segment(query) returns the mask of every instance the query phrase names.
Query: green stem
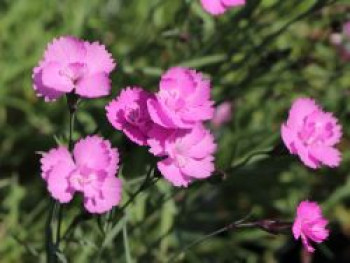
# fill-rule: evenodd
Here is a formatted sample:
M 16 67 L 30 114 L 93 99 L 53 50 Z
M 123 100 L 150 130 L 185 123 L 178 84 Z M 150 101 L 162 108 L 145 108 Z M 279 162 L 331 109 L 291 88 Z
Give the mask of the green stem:
M 56 262 L 55 247 L 53 242 L 53 238 L 51 226 L 55 208 L 56 204 L 56 202 L 52 200 L 50 204 L 48 217 L 46 222 L 45 233 L 45 244 L 46 256 L 46 260 L 48 263 L 52 263 Z

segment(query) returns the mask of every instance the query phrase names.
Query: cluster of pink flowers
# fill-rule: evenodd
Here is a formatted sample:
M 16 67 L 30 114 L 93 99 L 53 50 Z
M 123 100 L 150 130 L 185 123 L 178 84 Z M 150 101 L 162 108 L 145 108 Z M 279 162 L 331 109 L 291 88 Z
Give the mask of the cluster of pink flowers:
M 213 103 L 210 99 L 210 82 L 200 73 L 190 69 L 175 67 L 168 70 L 161 78 L 158 92 L 154 94 L 148 92 L 138 87 L 129 87 L 122 91 L 120 95 L 106 106 L 107 118 L 114 128 L 122 131 L 134 142 L 140 145 L 149 145 L 151 153 L 164 159 L 158 162 L 158 168 L 165 178 L 175 186 L 186 186 L 194 180 L 208 178 L 214 170 L 213 157 L 216 147 L 213 137 L 209 131 L 205 129 L 202 123 L 212 118 L 214 110 Z
M 340 58 L 344 61 L 350 61 L 350 21 L 347 22 L 343 24 L 342 32 L 340 33 L 332 33 L 330 36 L 330 42 L 336 47 L 338 54 L 339 52 Z
M 290 153 L 297 154 L 305 165 L 314 169 L 319 168 L 322 164 L 327 166 L 334 167 L 339 166 L 341 159 L 341 153 L 334 146 L 340 141 L 342 134 L 342 130 L 336 118 L 331 113 L 325 112 L 318 106 L 314 100 L 307 98 L 298 98 L 293 104 L 290 110 L 287 122 L 282 125 L 281 130 L 282 138 Z
M 141 146 L 148 146 L 150 153 L 159 158 L 157 166 L 163 177 L 176 187 L 187 187 L 192 181 L 208 178 L 214 172 L 214 155 L 217 146 L 211 133 L 204 127 L 204 122 L 211 120 L 213 126 L 218 128 L 231 119 L 231 104 L 227 102 L 220 105 L 214 111 L 214 104 L 211 98 L 211 83 L 198 71 L 181 67 L 173 67 L 163 74 L 160 80 L 159 89 L 156 93 L 151 93 L 137 86 L 128 87 L 106 106 L 107 118 L 114 128 L 123 132 L 132 141 Z M 59 146 L 43 154 L 41 161 L 41 173 L 53 198 L 62 203 L 69 203 L 73 198 L 74 194 L 78 192 L 83 195 L 85 209 L 91 213 L 105 213 L 120 203 L 122 190 L 120 181 L 116 176 L 119 166 L 119 157 L 118 150 L 112 147 L 109 141 L 95 135 L 77 141 L 71 153 L 65 146 Z M 72 37 L 60 37 L 49 44 L 42 60 L 33 71 L 33 86 L 38 96 L 43 97 L 47 101 L 55 100 L 66 94 L 73 94 L 85 98 L 96 98 L 109 95 L 111 87 L 109 75 L 116 65 L 113 59 L 104 46 L 97 43 L 91 43 Z M 335 167 L 340 164 L 341 154 L 335 147 L 342 137 L 342 129 L 337 120 L 331 113 L 325 112 L 310 98 L 299 98 L 292 104 L 287 121 L 281 126 L 282 139 L 291 154 L 297 154 L 306 166 L 316 169 L 323 165 Z M 314 252 L 310 242 L 320 243 L 328 237 L 327 220 L 323 218 L 320 207 L 314 202 L 304 201 L 299 204 L 296 218 L 292 229 L 295 239 L 301 239 L 308 252 Z M 213 14 L 221 14 L 232 6 L 244 4 L 244 0 L 239 1 L 219 0 L 202 0 L 203 7 Z M 346 29 L 350 35 L 350 23 Z
M 216 15 L 215 16 L 223 14 L 228 10 L 234 7 L 245 5 L 246 0 L 200 0 L 201 4 L 205 11 L 212 15 Z

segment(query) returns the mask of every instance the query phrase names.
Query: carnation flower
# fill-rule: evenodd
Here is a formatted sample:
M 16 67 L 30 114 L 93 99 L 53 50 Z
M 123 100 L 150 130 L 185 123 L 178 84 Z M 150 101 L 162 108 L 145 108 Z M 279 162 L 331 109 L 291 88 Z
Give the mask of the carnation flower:
M 220 127 L 231 120 L 232 114 L 232 106 L 230 102 L 224 102 L 222 103 L 216 107 L 213 118 L 212 117 L 211 123 L 213 127 L 218 128 Z
M 72 155 L 65 146 L 61 146 L 57 147 L 44 154 L 41 160 L 41 165 L 42 177 L 47 183 L 48 189 L 53 198 L 62 203 L 67 203 L 71 201 L 76 192 L 82 193 L 84 197 L 84 207 L 91 213 L 103 213 L 112 209 L 112 207 L 119 204 L 121 197 L 121 181 L 115 175 L 118 169 L 119 155 L 117 149 L 111 147 L 110 142 L 97 136 L 91 136 L 81 140 L 75 145 Z
M 203 6 L 204 10 L 213 15 L 220 15 L 226 12 L 227 10 L 232 8 L 238 6 L 244 5 L 246 1 L 244 0 L 201 0 L 202 8 Z
M 319 168 L 322 164 L 327 166 L 334 167 L 339 166 L 341 159 L 341 153 L 334 147 L 340 140 L 342 134 L 342 130 L 336 118 L 331 113 L 325 112 L 318 106 L 314 100 L 307 98 L 298 98 L 293 104 L 290 110 L 288 119 L 286 123 L 282 124 L 281 129 L 282 138 L 290 153 L 299 155 L 300 158 L 305 165 L 311 168 Z
M 323 242 L 328 236 L 329 232 L 326 228 L 327 223 L 328 225 L 327 219 L 323 218 L 321 210 L 319 206 L 316 202 L 302 201 L 299 205 L 297 209 L 297 213 L 292 229 L 293 234 L 296 240 L 297 240 L 301 237 L 302 242 L 304 246 L 308 252 L 314 252 L 314 248 L 311 246 L 310 241 L 314 242 L 319 243 Z
M 43 58 L 39 65 L 33 69 L 33 87 L 39 97 L 44 97 L 45 101 L 50 101 L 55 100 L 65 94 L 73 92 L 78 95 L 85 98 L 95 98 L 105 96 L 109 94 L 111 88 L 109 75 L 116 65 L 110 54 L 106 50 L 104 46 L 96 42 L 91 43 L 69 36 L 65 36 L 54 40 L 48 45 Z
M 107 116 L 108 119 L 115 129 L 122 131 L 134 142 L 140 145 L 147 145 L 147 134 L 152 124 L 147 108 L 147 100 L 153 96 L 146 91 L 138 87 L 130 87 L 122 90 L 120 95 L 106 106 Z
M 164 160 L 158 162 L 158 168 L 164 177 L 175 186 L 183 186 L 187 187 L 190 182 L 199 179 L 204 179 L 210 176 L 214 170 L 214 159 L 213 154 L 216 149 L 213 136 L 200 123 L 190 130 L 176 130 L 170 131 L 160 127 L 154 126 L 150 132 L 148 143 L 151 148 L 150 150 L 154 155 L 164 157 Z
M 213 103 L 210 99 L 210 84 L 209 80 L 203 78 L 202 74 L 190 69 L 178 67 L 174 67 L 167 71 L 162 77 L 160 83 L 160 89 L 153 99 L 148 99 L 148 108 L 152 121 L 159 125 L 166 128 L 183 128 L 188 129 L 194 127 L 199 122 L 211 119 L 213 115 Z

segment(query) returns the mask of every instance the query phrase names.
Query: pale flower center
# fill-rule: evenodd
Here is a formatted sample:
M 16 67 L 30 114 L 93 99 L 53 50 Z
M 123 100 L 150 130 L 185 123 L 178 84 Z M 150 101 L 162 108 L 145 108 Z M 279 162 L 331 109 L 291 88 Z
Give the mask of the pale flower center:
M 178 167 L 183 167 L 187 164 L 188 160 L 188 158 L 186 155 L 186 150 L 179 140 L 178 143 L 177 141 L 173 150 L 173 157 Z
M 321 145 L 325 143 L 325 141 L 333 135 L 333 125 L 330 123 L 326 123 L 318 121 L 306 121 L 302 129 L 299 133 L 299 138 L 303 141 L 304 145 Z
M 83 77 L 86 72 L 87 68 L 87 65 L 84 63 L 71 63 L 59 71 L 59 74 L 69 79 L 74 84 L 75 84 Z

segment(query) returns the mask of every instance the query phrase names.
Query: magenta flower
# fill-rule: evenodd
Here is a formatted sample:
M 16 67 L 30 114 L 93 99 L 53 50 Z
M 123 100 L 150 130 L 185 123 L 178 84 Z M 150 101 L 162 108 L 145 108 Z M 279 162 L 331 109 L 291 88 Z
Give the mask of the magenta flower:
M 297 209 L 297 213 L 292 229 L 293 234 L 295 239 L 297 240 L 301 237 L 302 242 L 307 251 L 311 253 L 314 252 L 314 248 L 311 246 L 310 241 L 320 243 L 327 239 L 329 232 L 326 228 L 328 221 L 324 218 L 323 218 L 321 210 L 319 206 L 316 202 L 302 201 L 299 205 Z
M 148 141 L 150 148 L 151 146 L 150 152 L 157 156 L 166 157 L 163 160 L 158 162 L 158 168 L 164 177 L 175 186 L 183 186 L 187 187 L 190 182 L 197 179 L 204 179 L 210 176 L 214 170 L 214 159 L 213 154 L 216 149 L 213 136 L 200 123 L 190 130 L 176 130 L 170 131 L 163 128 L 154 126 L 149 135 L 151 137 Z
M 246 0 L 201 0 L 202 8 L 203 6 L 204 10 L 212 15 L 220 15 L 224 13 L 228 10 L 234 7 L 245 5 Z
M 210 81 L 203 78 L 202 74 L 190 69 L 178 67 L 174 67 L 169 70 L 161 77 L 160 88 L 154 99 L 148 99 L 148 108 L 152 121 L 165 128 L 192 128 L 200 122 L 211 119 L 213 115 L 213 103 L 210 99 Z
M 122 90 L 120 95 L 106 106 L 107 116 L 108 119 L 115 129 L 122 131 L 134 142 L 140 145 L 147 145 L 147 134 L 152 124 L 147 108 L 147 100 L 153 96 L 153 95 L 142 89 L 138 87 L 129 87 L 123 90 Z
M 305 98 L 298 98 L 293 104 L 290 110 L 288 119 L 286 123 L 282 124 L 281 129 L 282 138 L 286 146 L 291 154 L 297 154 L 305 165 L 311 168 L 319 168 L 322 164 L 327 166 L 334 167 L 339 166 L 341 159 L 341 154 L 334 146 L 340 141 L 342 134 L 342 130 L 336 118 L 331 113 L 325 112 L 319 107 L 313 99 Z
M 81 140 L 75 145 L 72 156 L 66 147 L 60 146 L 51 150 L 43 155 L 41 162 L 42 177 L 47 183 L 49 191 L 53 198 L 62 203 L 67 203 L 71 201 L 76 192 L 82 193 L 84 197 L 84 207 L 91 213 L 103 213 L 112 209 L 112 207 L 119 204 L 121 197 L 121 181 L 115 175 L 118 169 L 119 155 L 117 149 L 111 147 L 110 142 L 97 136 L 91 136 Z
M 214 114 L 214 116 L 211 121 L 212 126 L 216 128 L 220 128 L 223 125 L 227 123 L 231 120 L 232 114 L 232 106 L 230 102 L 224 102 L 222 103 L 216 107 Z
M 108 95 L 111 88 L 109 75 L 116 65 L 110 54 L 106 50 L 104 46 L 96 42 L 91 43 L 69 36 L 65 36 L 54 40 L 48 46 L 44 54 L 44 57 L 37 67 L 33 69 L 33 87 L 39 97 L 45 97 L 45 101 L 51 101 L 56 99 L 67 93 L 73 92 L 82 97 L 87 98 L 95 98 Z

